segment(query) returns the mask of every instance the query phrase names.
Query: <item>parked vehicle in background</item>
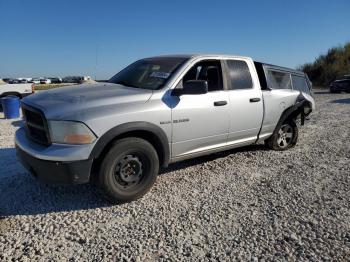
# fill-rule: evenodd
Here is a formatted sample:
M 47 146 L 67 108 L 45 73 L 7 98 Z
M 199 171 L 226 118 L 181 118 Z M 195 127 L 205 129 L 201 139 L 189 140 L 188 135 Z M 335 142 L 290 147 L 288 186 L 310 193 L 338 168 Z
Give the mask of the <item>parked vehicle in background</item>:
M 83 83 L 83 82 L 92 80 L 90 76 L 67 76 L 62 79 L 62 82 L 67 83 Z
M 10 78 L 6 81 L 6 82 L 10 84 L 18 83 L 18 80 Z
M 27 83 L 27 80 L 25 79 L 12 79 L 7 82 L 10 84 L 16 84 Z
M 69 76 L 65 77 L 62 79 L 63 83 L 81 83 L 83 81 L 83 77 L 79 76 Z
M 22 82 L 20 83 L 28 83 L 33 79 L 31 78 L 24 78 L 20 77 L 22 78 L 16 78 L 20 81 Z
M 267 146 L 274 150 L 286 150 L 295 146 L 298 139 L 298 127 L 295 120 L 300 117 L 303 125 L 306 116 L 310 114 L 315 106 L 310 83 L 304 72 L 257 62 L 247 57 L 216 55 L 177 55 L 142 59 L 130 65 L 111 78 L 108 83 L 89 84 L 46 91 L 27 98 L 21 102 L 26 126 L 17 130 L 15 141 L 18 158 L 34 176 L 49 183 L 76 184 L 96 181 L 107 197 L 114 202 L 125 202 L 134 200 L 145 194 L 155 182 L 160 167 L 166 167 L 170 163 L 264 141 Z
M 9 83 L 9 81 L 13 80 L 10 78 L 3 78 L 2 80 L 7 83 Z
M 39 84 L 40 84 L 40 78 L 32 78 L 32 81 L 31 79 L 30 83 Z
M 89 76 L 83 76 L 82 79 L 84 81 L 89 81 L 93 79 Z
M 51 80 L 46 78 L 42 79 L 40 79 L 40 84 L 50 84 L 51 82 Z
M 2 80 L 7 83 L 13 84 L 26 83 L 32 83 L 32 78 L 3 78 Z
M 50 83 L 62 83 L 62 79 L 57 77 L 53 77 L 51 78 L 48 79 L 52 82 Z
M 349 93 L 350 91 L 350 75 L 346 75 L 341 78 L 332 82 L 329 87 L 331 93 L 338 93 L 345 92 Z
M 8 84 L 0 85 L 0 97 L 4 97 L 10 95 L 14 95 L 20 98 L 22 98 L 34 93 L 35 91 L 35 89 L 34 84 L 28 83 L 22 83 L 18 84 Z

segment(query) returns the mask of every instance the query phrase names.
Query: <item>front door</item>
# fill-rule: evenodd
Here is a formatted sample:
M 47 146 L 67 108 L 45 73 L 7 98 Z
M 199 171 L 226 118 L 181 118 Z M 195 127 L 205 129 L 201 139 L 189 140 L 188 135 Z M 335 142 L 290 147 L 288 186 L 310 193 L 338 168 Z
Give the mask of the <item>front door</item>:
M 229 127 L 229 99 L 227 91 L 224 91 L 221 64 L 220 60 L 206 60 L 197 63 L 189 70 L 177 86 L 181 88 L 183 82 L 190 80 L 206 80 L 208 83 L 208 93 L 198 95 L 181 95 L 178 99 L 176 106 L 172 110 L 172 157 L 181 157 L 189 154 L 193 154 L 212 149 L 226 145 L 227 138 Z

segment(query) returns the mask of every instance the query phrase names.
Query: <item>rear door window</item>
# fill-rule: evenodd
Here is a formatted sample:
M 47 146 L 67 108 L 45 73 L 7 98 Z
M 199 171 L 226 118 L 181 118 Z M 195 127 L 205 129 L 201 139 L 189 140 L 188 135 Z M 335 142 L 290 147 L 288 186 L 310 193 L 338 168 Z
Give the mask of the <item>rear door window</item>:
M 293 90 L 298 90 L 306 93 L 310 93 L 309 87 L 305 78 L 305 77 L 294 75 L 292 75 L 292 80 Z
M 227 65 L 229 72 L 229 89 L 234 90 L 245 89 L 249 89 L 253 87 L 252 77 L 247 64 L 245 61 L 237 60 L 227 60 Z
M 290 89 L 292 88 L 291 83 L 291 78 L 290 73 L 278 71 L 270 70 L 268 70 L 268 77 L 269 87 L 272 89 Z

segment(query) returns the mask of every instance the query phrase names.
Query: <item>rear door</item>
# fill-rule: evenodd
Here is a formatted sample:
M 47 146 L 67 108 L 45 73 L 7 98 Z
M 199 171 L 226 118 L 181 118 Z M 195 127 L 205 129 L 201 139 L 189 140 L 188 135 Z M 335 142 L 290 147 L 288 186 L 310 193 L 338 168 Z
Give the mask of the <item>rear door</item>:
M 264 116 L 264 121 L 261 132 L 261 136 L 267 136 L 273 132 L 283 112 L 288 108 L 294 105 L 296 101 L 297 97 L 300 92 L 293 91 L 292 87 L 291 72 L 282 69 L 274 67 L 275 66 L 264 65 L 264 69 L 267 83 L 268 89 L 263 91 L 265 115 Z
M 256 140 L 259 133 L 263 117 L 263 107 L 262 94 L 259 82 L 258 82 L 254 64 L 248 60 L 232 59 L 226 59 L 227 82 L 230 104 L 229 108 L 230 112 L 230 125 L 228 137 L 228 145 L 233 144 L 244 144 L 253 142 Z

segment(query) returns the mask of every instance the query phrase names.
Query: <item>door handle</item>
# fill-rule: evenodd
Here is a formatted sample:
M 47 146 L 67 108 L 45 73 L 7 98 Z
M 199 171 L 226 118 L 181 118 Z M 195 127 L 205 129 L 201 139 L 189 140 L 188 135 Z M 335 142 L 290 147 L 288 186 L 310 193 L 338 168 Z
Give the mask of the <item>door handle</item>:
M 250 100 L 248 100 L 252 103 L 254 102 L 258 102 L 262 99 L 258 98 L 250 98 Z
M 215 103 L 214 101 L 214 106 L 223 106 L 227 104 L 227 101 L 216 101 Z

